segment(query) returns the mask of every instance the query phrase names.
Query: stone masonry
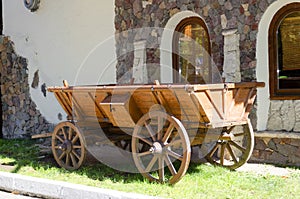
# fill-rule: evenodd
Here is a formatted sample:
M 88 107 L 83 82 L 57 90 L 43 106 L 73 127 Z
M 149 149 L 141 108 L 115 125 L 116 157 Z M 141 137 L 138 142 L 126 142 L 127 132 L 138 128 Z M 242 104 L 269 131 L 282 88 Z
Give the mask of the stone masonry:
M 134 30 L 139 28 L 154 27 L 163 29 L 170 18 L 177 13 L 188 10 L 199 14 L 207 24 L 211 41 L 212 52 L 211 53 L 213 60 L 221 72 L 223 72 L 223 64 L 224 60 L 223 49 L 224 42 L 222 33 L 224 30 L 237 29 L 237 35 L 240 35 L 240 52 L 241 74 L 242 81 L 255 80 L 256 55 L 256 38 L 258 29 L 258 25 L 262 15 L 267 8 L 274 0 L 115 0 L 115 25 L 117 36 L 116 41 L 118 62 L 117 69 L 117 78 L 120 79 L 128 71 L 130 71 L 133 64 L 134 55 L 133 54 L 133 43 L 142 40 L 146 40 L 147 56 L 147 64 L 155 66 L 159 61 L 160 54 L 159 49 L 162 32 L 159 31 L 154 34 L 150 31 L 145 31 L 140 34 Z M 131 52 L 126 54 L 121 54 L 124 52 Z M 130 74 L 126 77 L 131 78 Z
M 256 133 L 254 150 L 251 157 L 250 161 L 255 162 L 269 163 L 279 165 L 300 166 L 300 135 L 297 133 L 286 132 L 270 131 L 262 132 Z
M 29 85 L 27 63 L 26 59 L 17 55 L 14 50 L 13 43 L 8 37 L 2 36 L 0 38 L 0 46 L 1 60 L 0 64 L 1 84 L 2 117 L 3 122 L 2 131 L 2 136 L 5 138 L 26 138 L 31 136 L 31 135 L 50 131 L 53 127 L 53 125 L 49 124 L 37 109 L 36 104 L 32 100 L 30 96 L 29 89 Z

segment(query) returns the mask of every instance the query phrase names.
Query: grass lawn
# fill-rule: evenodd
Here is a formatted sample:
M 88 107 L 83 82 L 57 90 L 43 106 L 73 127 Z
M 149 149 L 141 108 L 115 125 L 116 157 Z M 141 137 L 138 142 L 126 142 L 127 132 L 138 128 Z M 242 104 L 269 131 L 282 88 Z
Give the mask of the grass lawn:
M 121 191 L 138 193 L 169 198 L 229 198 L 249 198 L 253 199 L 272 198 L 300 198 L 300 170 L 296 169 L 290 176 L 283 176 L 261 175 L 251 172 L 240 172 L 232 171 L 219 167 L 204 164 L 200 165 L 196 164 L 190 164 L 187 174 L 176 184 L 172 186 L 153 183 L 150 183 L 139 174 L 124 173 L 112 169 L 100 163 L 96 163 L 84 166 L 77 170 L 72 172 L 58 167 L 53 163 L 51 155 L 41 155 L 33 140 L 4 140 L 0 139 L 0 171 L 11 172 L 31 176 L 63 181 L 103 188 L 107 188 Z

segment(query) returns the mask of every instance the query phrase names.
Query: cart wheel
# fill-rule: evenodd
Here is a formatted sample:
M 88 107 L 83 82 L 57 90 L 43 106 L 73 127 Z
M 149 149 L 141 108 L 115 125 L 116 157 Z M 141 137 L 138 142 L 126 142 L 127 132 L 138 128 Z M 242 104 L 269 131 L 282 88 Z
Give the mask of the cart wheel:
M 187 171 L 190 160 L 191 151 L 189 137 L 183 125 L 178 119 L 163 112 L 156 111 L 154 112 L 150 112 L 144 115 L 137 123 L 134 129 L 132 140 L 132 152 L 134 161 L 137 168 L 142 175 L 152 181 L 163 183 L 168 183 L 173 184 L 179 181 L 186 171 Z
M 55 127 L 52 137 L 52 151 L 55 159 L 59 166 L 69 170 L 74 170 L 79 168 L 82 164 L 85 158 L 86 154 L 85 144 L 84 139 L 80 132 L 80 131 L 73 123 L 69 122 L 62 122 Z
M 241 126 L 224 127 L 222 133 L 222 134 L 216 144 L 206 157 L 210 163 L 226 167 L 230 169 L 235 169 L 241 166 L 247 162 L 251 155 L 253 150 L 254 144 L 254 135 L 252 127 L 250 122 L 248 119 L 248 123 Z

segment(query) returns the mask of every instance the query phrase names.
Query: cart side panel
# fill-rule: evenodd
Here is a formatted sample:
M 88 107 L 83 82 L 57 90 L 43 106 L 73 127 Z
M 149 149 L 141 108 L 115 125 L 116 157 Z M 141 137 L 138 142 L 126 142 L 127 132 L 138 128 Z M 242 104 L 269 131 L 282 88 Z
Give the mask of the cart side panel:
M 138 107 L 142 114 L 146 114 L 151 108 L 155 108 L 155 104 L 156 106 L 158 104 L 157 100 L 151 91 L 143 91 L 135 90 L 132 94 L 132 98 L 133 98 L 135 102 L 137 107 Z
M 234 97 L 234 100 L 233 100 L 229 110 L 227 112 L 228 118 L 232 120 L 245 120 L 247 119 L 250 112 L 256 96 L 256 89 L 254 88 L 237 88 L 239 89 L 235 89 L 233 93 Z
M 182 120 L 183 121 L 189 121 L 195 123 L 204 123 L 208 122 L 207 119 L 206 115 L 201 113 L 201 110 L 199 113 L 199 109 L 201 109 L 201 107 L 197 100 L 193 99 L 193 94 L 190 93 L 183 89 L 177 89 L 175 90 L 174 91 L 174 95 L 175 94 L 178 101 L 179 101 L 181 112 L 181 117 L 178 118 Z
M 88 92 L 80 92 L 74 91 L 73 94 L 73 109 L 77 117 L 76 119 L 81 120 L 87 120 L 90 118 L 96 118 L 95 105 L 94 101 L 91 97 Z
M 194 94 L 200 105 L 199 109 L 200 113 L 204 112 L 203 113 L 208 119 L 209 124 L 214 127 L 222 126 L 222 123 L 227 125 L 239 123 L 242 123 L 246 121 L 250 112 L 256 96 L 256 86 L 252 83 L 248 85 L 244 83 L 242 84 L 232 84 L 228 87 L 215 86 L 210 88 L 209 86 L 205 89 L 198 89 L 202 87 L 198 87 Z
M 129 92 L 119 92 L 108 95 L 104 100 L 103 100 L 99 103 L 102 109 L 108 117 L 111 122 L 114 126 L 123 127 L 133 127 L 136 125 L 135 124 L 142 115 L 141 111 L 140 110 L 137 106 L 135 101 Z
M 256 88 L 253 88 L 250 94 L 249 98 L 247 102 L 247 105 L 245 111 L 244 117 L 247 118 L 248 118 L 249 115 L 253 107 L 253 105 L 255 101 L 257 93 L 257 92 Z
M 65 94 L 61 92 L 54 92 L 54 94 L 57 100 L 68 116 L 68 117 L 72 116 L 72 108 L 71 103 L 68 98 L 66 98 Z
M 179 99 L 178 98 L 175 91 L 173 90 L 167 89 L 169 90 L 162 91 L 160 92 L 163 96 L 165 100 L 164 107 L 165 107 L 167 112 L 179 119 L 183 121 L 186 117 L 183 109 Z
M 194 93 L 194 95 L 198 101 L 200 105 L 199 108 L 201 115 L 205 115 L 206 121 L 208 123 L 219 123 L 223 120 L 223 116 L 222 112 L 218 112 L 218 110 L 222 107 L 216 107 L 216 105 L 213 100 L 215 99 L 211 98 L 210 93 L 205 90 L 201 91 L 199 91 Z

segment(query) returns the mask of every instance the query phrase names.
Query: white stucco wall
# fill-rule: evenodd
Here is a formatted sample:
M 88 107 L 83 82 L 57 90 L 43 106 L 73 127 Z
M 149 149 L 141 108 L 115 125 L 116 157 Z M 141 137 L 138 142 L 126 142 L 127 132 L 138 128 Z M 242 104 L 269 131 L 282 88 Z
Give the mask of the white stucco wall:
M 270 103 L 269 84 L 269 68 L 268 37 L 268 33 L 270 24 L 273 17 L 279 9 L 280 10 L 283 6 L 295 2 L 300 2 L 300 0 L 278 0 L 270 5 L 266 11 L 263 15 L 258 27 L 257 44 L 257 50 L 256 54 L 257 60 L 257 81 L 262 81 L 266 83 L 265 88 L 258 89 L 257 100 L 257 114 L 258 118 L 257 125 L 257 129 L 261 131 L 266 130 L 267 126 L 268 119 L 268 115 Z
M 3 3 L 3 11 L 4 35 L 9 36 L 14 43 L 17 54 L 28 59 L 29 77 L 29 85 L 33 79 L 33 75 L 35 71 L 39 70 L 39 86 L 35 89 L 31 88 L 30 94 L 32 98 L 37 105 L 42 114 L 51 122 L 58 122 L 57 113 L 64 113 L 63 111 L 51 93 L 47 93 L 47 97 L 44 97 L 41 91 L 41 86 L 44 82 L 47 86 L 61 86 L 64 79 L 68 80 L 69 85 L 107 83 L 116 83 L 115 59 L 114 22 L 114 1 L 84 0 L 41 0 L 40 8 L 35 12 L 31 12 L 24 7 L 23 0 L 5 0 Z

